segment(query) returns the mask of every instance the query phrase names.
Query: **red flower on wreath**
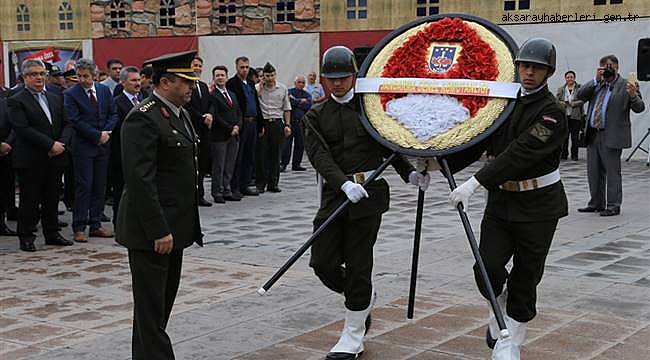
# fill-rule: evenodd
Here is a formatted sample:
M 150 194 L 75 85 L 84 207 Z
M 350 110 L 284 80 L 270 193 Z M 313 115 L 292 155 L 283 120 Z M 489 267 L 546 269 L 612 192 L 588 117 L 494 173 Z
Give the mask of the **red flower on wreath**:
M 384 67 L 381 77 L 399 78 L 397 77 L 416 78 L 495 80 L 499 74 L 495 52 L 490 45 L 481 39 L 479 35 L 460 18 L 445 18 L 430 24 L 409 38 L 404 44 L 394 51 Z M 427 53 L 431 43 L 436 41 L 456 43 L 460 43 L 462 50 L 457 62 L 445 73 L 434 73 L 429 69 Z M 486 105 L 489 98 L 477 96 L 456 96 L 461 103 L 470 111 L 470 115 L 474 116 L 478 110 Z M 385 110 L 386 103 L 393 99 L 405 96 L 405 94 L 381 94 L 381 102 Z

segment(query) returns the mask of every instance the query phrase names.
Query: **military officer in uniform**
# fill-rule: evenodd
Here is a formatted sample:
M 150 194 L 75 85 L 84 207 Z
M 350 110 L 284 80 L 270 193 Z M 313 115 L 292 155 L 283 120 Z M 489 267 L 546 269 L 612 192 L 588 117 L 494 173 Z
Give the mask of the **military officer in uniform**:
M 470 149 L 474 154 L 461 153 L 457 156 L 448 158 L 453 171 L 461 169 L 477 159 L 485 149 L 489 160 L 477 173 L 451 193 L 450 200 L 453 206 L 462 203 L 467 208 L 469 198 L 476 189 L 483 187 L 488 190 L 488 199 L 481 226 L 479 250 L 487 270 L 493 290 L 502 309 L 506 309 L 505 320 L 511 335 L 512 346 L 504 349 L 497 346 L 493 353 L 493 359 L 519 359 L 519 347 L 525 341 L 526 323 L 536 316 L 536 288 L 542 277 L 545 261 L 559 218 L 567 216 L 567 200 L 558 169 L 563 144 L 568 134 L 568 124 L 562 109 L 548 88 L 547 80 L 555 71 L 556 50 L 552 43 L 543 38 L 532 38 L 523 44 L 515 60 L 521 86 L 513 111 L 501 127 L 479 146 Z M 500 330 L 492 314 L 486 336 L 489 347 L 493 349 Z M 484 297 L 488 296 L 475 264 L 474 271 L 479 290 Z M 506 265 L 512 257 L 514 265 L 509 273 Z
M 144 62 L 152 65 L 154 90 L 152 95 L 129 113 L 121 128 L 121 146 L 124 187 L 118 213 L 116 241 L 128 249 L 134 299 L 134 315 L 132 345 L 132 355 L 134 360 L 174 359 L 171 341 L 165 330 L 180 282 L 183 249 L 195 243 L 202 245 L 202 235 L 200 227 L 198 209 L 198 192 L 197 135 L 191 123 L 189 114 L 183 107 L 190 99 L 194 83 L 198 78 L 190 67 L 195 51 L 166 55 Z
M 359 119 L 360 107 L 360 98 L 354 94 L 353 87 L 357 71 L 353 53 L 346 47 L 336 46 L 327 50 L 323 56 L 322 75 L 332 93 L 331 97 L 310 109 L 303 118 L 304 124 L 306 150 L 310 161 L 323 180 L 321 203 L 313 223 L 315 230 L 322 224 L 346 196 L 352 203 L 342 214 L 335 219 L 312 246 L 310 265 L 324 285 L 345 297 L 345 325 L 338 343 L 329 351 L 326 360 L 356 359 L 363 351 L 363 338 L 366 332 L 374 295 L 372 280 L 373 250 L 383 213 L 389 209 L 389 188 L 386 180 L 379 178 L 364 188 L 361 184 L 382 163 L 388 152 L 367 133 Z M 426 188 L 429 178 L 417 173 L 408 161 L 398 155 L 392 164 L 405 182 L 409 182 Z

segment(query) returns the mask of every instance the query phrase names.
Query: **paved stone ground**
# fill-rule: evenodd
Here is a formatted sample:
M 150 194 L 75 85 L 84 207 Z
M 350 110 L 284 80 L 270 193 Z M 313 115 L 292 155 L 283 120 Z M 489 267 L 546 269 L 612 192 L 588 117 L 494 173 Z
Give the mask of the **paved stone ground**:
M 341 296 L 327 292 L 308 268 L 306 255 L 262 298 L 254 292 L 311 234 L 311 219 L 317 208 L 313 171 L 300 173 L 289 172 L 281 176 L 282 193 L 246 198 L 240 202 L 200 209 L 207 245 L 186 250 L 181 288 L 168 329 L 173 340 L 177 359 L 320 359 L 335 342 L 342 325 L 343 309 Z M 561 219 L 539 290 L 538 316 L 529 324 L 529 335 L 523 350 L 523 359 L 645 359 L 650 352 L 650 219 L 649 170 L 641 160 L 623 164 L 624 200 L 621 216 L 607 218 L 575 212 L 587 202 L 586 162 L 563 162 L 561 168 L 570 203 L 570 216 Z M 488 307 L 476 290 L 471 269 L 473 260 L 457 214 L 446 204 L 448 189 L 445 180 L 436 173 L 426 197 L 415 319 L 405 319 L 417 190 L 403 184 L 391 170 L 385 174 L 392 186 L 391 210 L 385 215 L 376 251 L 375 281 L 379 296 L 363 359 L 484 359 L 490 356 L 483 339 Z M 131 296 L 127 252 L 109 239 L 92 238 L 89 244 L 60 248 L 43 245 L 42 236 L 37 242 L 38 252 L 31 254 L 19 251 L 16 238 L 0 237 L 0 359 L 126 359 L 130 357 Z M 470 218 L 477 236 L 484 194 L 476 194 L 470 206 Z M 476 170 L 475 165 L 456 176 L 462 182 Z M 71 238 L 69 227 L 63 233 Z M 70 214 L 61 218 L 70 222 Z

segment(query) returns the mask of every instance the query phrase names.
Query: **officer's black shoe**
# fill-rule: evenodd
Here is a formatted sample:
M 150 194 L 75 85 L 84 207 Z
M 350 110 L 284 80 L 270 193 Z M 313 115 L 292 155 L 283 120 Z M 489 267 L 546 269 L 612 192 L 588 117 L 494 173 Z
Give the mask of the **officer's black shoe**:
M 60 210 L 56 213 L 59 215 L 61 215 L 65 214 L 65 210 Z
M 280 168 L 280 172 L 282 173 L 286 172 L 287 165 L 285 164 L 281 164 Z
M 600 208 L 596 208 L 588 206 L 586 207 L 577 209 L 578 212 L 600 212 L 606 209 Z
M 111 222 L 111 218 L 106 215 L 102 213 L 100 221 L 103 222 Z
M 204 207 L 209 207 L 213 205 L 205 199 L 206 198 L 201 197 L 198 202 L 198 205 Z
M 16 236 L 17 234 L 17 232 L 12 230 L 3 222 L 1 223 L 0 224 L 0 235 L 5 236 Z
M 599 215 L 602 216 L 612 216 L 619 215 L 620 213 L 620 209 L 606 209 L 602 211 L 601 211 Z
M 31 252 L 35 252 L 36 248 L 34 244 L 34 239 L 32 238 L 21 238 L 20 241 L 20 248 L 22 251 Z
M 305 171 L 308 170 L 304 167 L 300 166 L 292 166 L 292 171 Z
M 60 228 L 63 228 L 68 226 L 68 223 L 63 221 L 58 220 L 57 226 Z
M 224 204 L 226 202 L 223 196 L 214 196 L 213 199 L 215 203 L 220 204 Z
M 66 246 L 70 246 L 74 244 L 72 241 L 66 239 L 62 236 L 60 234 L 56 233 L 56 234 L 49 236 L 45 239 L 45 244 L 47 245 Z
M 329 353 L 328 353 L 325 359 L 326 360 L 351 360 L 358 359 L 363 353 L 363 352 L 356 354 L 352 353 L 336 352 L 331 352 Z
M 277 193 L 281 192 L 281 189 L 277 186 L 273 186 L 271 187 L 272 186 L 268 187 L 268 191 L 270 192 Z
M 259 195 L 258 191 L 255 188 L 248 186 L 243 189 L 242 189 L 241 193 L 245 196 L 257 196 Z
M 261 194 L 265 192 L 265 187 L 261 187 L 259 186 L 257 187 L 256 187 L 258 194 Z
M 493 339 L 490 332 L 489 327 L 486 330 L 486 342 L 487 346 L 491 349 L 494 349 L 497 339 Z

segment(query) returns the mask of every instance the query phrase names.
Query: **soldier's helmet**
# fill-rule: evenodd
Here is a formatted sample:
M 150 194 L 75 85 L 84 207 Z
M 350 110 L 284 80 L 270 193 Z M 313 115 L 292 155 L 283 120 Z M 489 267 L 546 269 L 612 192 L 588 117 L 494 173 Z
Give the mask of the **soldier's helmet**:
M 321 75 L 326 78 L 341 78 L 354 75 L 358 72 L 358 69 L 353 52 L 348 48 L 344 46 L 334 46 L 325 51 L 322 62 Z
M 520 62 L 527 62 L 541 64 L 547 66 L 551 69 L 551 74 L 555 71 L 556 65 L 556 50 L 554 45 L 549 40 L 542 38 L 532 38 L 527 40 L 523 43 L 515 60 L 516 65 Z

